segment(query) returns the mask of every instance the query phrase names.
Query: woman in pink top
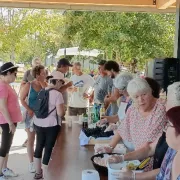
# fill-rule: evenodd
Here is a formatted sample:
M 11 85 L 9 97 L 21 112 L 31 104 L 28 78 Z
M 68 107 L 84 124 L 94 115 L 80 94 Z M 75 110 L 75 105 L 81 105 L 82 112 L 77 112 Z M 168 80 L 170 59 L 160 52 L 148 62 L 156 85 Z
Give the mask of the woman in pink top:
M 36 169 L 36 173 L 34 177 L 34 179 L 41 179 L 43 176 L 45 180 L 46 179 L 47 171 L 47 169 L 51 155 L 54 146 L 58 135 L 60 130 L 60 123 L 61 117 L 63 117 L 65 113 L 64 108 L 64 102 L 62 94 L 58 91 L 60 88 L 64 83 L 63 78 L 64 80 L 64 78 L 63 74 L 57 71 L 53 74 L 49 80 L 49 84 L 47 88 L 45 89 L 49 89 L 51 88 L 54 90 L 49 91 L 49 112 L 51 112 L 48 117 L 44 119 L 39 119 L 41 118 L 34 117 L 34 128 L 36 132 L 36 146 L 34 156 L 34 160 Z M 43 150 L 44 148 L 44 153 L 42 163 L 43 172 L 41 169 L 41 161 Z M 53 111 L 51 111 L 55 108 L 57 108 Z
M 11 62 L 8 62 L 1 66 L 0 71 L 0 126 L 2 129 L 1 143 L 0 152 L 0 180 L 4 180 L 6 176 L 13 177 L 17 176 L 13 171 L 8 168 L 7 167 L 8 156 L 11 145 L 16 128 L 18 122 L 22 121 L 22 117 L 19 104 L 18 102 L 18 98 L 16 93 L 11 87 L 9 84 L 15 81 L 16 76 L 18 67 L 14 66 Z

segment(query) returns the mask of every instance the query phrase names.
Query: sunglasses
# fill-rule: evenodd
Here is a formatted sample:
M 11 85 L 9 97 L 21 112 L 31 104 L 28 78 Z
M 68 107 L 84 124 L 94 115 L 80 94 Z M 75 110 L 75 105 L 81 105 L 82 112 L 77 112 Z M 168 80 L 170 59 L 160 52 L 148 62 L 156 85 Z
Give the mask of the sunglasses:
M 60 83 L 64 84 L 66 83 L 62 80 L 55 80 L 58 82 L 62 82 Z

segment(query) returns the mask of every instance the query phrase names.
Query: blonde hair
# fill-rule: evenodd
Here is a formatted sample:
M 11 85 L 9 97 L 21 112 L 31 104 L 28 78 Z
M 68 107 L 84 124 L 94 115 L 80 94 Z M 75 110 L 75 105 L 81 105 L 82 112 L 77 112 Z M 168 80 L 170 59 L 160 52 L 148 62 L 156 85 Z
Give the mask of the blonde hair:
M 131 98 L 134 98 L 137 94 L 138 93 L 151 93 L 152 95 L 152 90 L 148 83 L 145 79 L 141 78 L 135 78 L 129 82 L 127 89 L 127 91 Z

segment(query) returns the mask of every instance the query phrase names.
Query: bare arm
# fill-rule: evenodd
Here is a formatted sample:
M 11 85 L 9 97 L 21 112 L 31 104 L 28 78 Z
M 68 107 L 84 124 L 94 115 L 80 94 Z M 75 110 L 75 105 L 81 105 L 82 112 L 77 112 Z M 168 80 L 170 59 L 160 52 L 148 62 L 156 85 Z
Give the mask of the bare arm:
M 61 93 L 66 91 L 66 90 L 72 86 L 72 82 L 70 82 L 62 86 L 59 90 L 60 93 L 61 91 Z
M 128 153 L 124 156 L 124 158 L 126 161 L 133 160 L 143 160 L 154 155 L 155 153 L 156 146 L 158 141 L 157 141 L 153 143 L 147 143 L 141 148 L 135 151 Z
M 27 84 L 25 84 L 21 90 L 20 95 L 20 99 L 21 103 L 25 108 L 27 111 L 32 111 L 30 107 L 28 105 L 26 101 L 27 96 L 28 96 L 30 85 L 28 82 Z
M 0 101 L 0 111 L 4 117 L 7 121 L 9 125 L 13 124 L 12 120 L 11 119 L 10 115 L 8 111 L 7 104 L 7 98 L 1 98 Z
M 155 180 L 157 175 L 158 175 L 158 174 L 160 170 L 161 169 L 157 169 L 147 172 L 140 173 L 136 173 L 136 180 Z
M 108 144 L 112 147 L 115 148 L 118 143 L 123 139 L 121 137 L 117 132 L 113 137 L 110 143 Z
M 109 103 L 117 101 L 117 98 L 118 100 L 120 96 L 121 96 L 118 90 L 118 89 L 115 88 L 113 93 L 111 94 L 112 95 L 105 99 L 106 104 L 107 103 Z
M 63 117 L 65 114 L 64 104 L 60 104 L 56 106 L 58 116 Z
M 104 119 L 105 117 L 109 123 L 116 123 L 120 120 L 119 119 L 118 115 L 115 115 L 111 116 L 105 116 L 101 117 Z

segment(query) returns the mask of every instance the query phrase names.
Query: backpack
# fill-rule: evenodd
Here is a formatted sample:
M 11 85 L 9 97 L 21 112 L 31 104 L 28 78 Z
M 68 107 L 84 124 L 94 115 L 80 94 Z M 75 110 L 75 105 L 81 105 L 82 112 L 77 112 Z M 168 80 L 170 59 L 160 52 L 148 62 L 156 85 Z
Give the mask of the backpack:
M 37 97 L 36 102 L 34 109 L 35 116 L 38 118 L 44 119 L 48 117 L 56 108 L 56 107 L 49 112 L 49 92 L 54 89 L 52 89 L 52 88 L 47 90 L 46 89 L 42 89 L 39 93 Z

